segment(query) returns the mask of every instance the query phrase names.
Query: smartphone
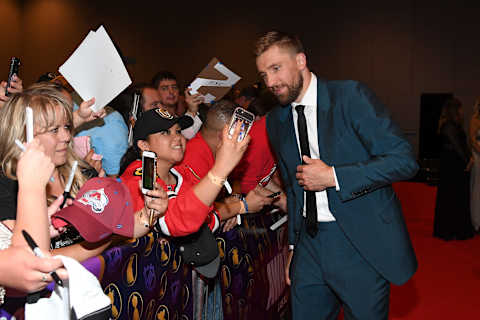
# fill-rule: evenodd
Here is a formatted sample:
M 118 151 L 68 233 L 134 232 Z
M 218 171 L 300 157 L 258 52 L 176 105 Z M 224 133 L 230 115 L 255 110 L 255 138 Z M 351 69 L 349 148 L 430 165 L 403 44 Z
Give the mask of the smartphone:
M 242 121 L 241 130 L 238 137 L 238 141 L 242 141 L 248 133 L 250 130 L 252 125 L 255 118 L 254 114 L 246 110 L 241 107 L 237 107 L 235 110 L 230 123 L 228 132 L 229 136 L 233 136 L 233 135 L 237 121 Z
M 9 96 L 10 92 L 9 94 L 8 89 L 11 85 L 12 78 L 14 74 L 18 74 L 20 63 L 20 59 L 15 57 L 12 57 L 11 59 L 10 68 L 7 80 L 7 85 L 5 91 L 5 96 Z
M 154 190 L 154 183 L 156 180 L 156 153 L 149 151 L 143 151 L 142 154 L 142 193 L 145 194 L 149 191 Z
M 34 136 L 33 129 L 33 109 L 31 109 L 28 105 L 25 109 L 26 123 L 26 142 L 29 143 L 33 140 Z
M 275 192 L 267 196 L 269 198 L 274 198 L 280 195 L 281 193 L 281 191 L 277 191 L 279 192 Z

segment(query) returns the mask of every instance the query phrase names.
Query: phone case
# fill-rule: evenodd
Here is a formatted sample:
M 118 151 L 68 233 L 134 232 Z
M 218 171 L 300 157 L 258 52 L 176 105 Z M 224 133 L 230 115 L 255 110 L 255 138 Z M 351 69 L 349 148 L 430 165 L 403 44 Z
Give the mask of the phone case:
M 153 185 L 156 180 L 156 155 L 154 152 L 148 151 L 144 151 L 142 154 L 142 193 L 146 194 L 149 190 L 153 190 Z M 153 165 L 151 181 L 152 181 L 152 187 L 151 189 L 144 185 L 145 179 L 144 181 L 144 176 L 146 171 L 144 166 L 146 157 L 147 158 L 153 159 Z
M 238 137 L 238 141 L 241 141 L 249 132 L 255 118 L 254 114 L 238 106 L 235 110 L 230 123 L 229 128 L 229 136 L 233 135 L 234 130 L 236 122 L 239 121 L 243 121 L 241 131 Z

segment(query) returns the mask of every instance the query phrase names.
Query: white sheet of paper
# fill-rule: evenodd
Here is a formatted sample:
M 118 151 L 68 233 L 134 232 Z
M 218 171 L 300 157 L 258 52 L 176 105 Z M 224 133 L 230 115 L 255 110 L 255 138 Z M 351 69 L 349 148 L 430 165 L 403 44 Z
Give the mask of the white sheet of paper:
M 103 26 L 101 26 L 95 31 L 90 31 L 89 33 L 78 47 L 62 66 L 60 66 L 59 71 L 80 96 L 84 100 L 88 100 L 95 96 L 95 104 L 90 108 L 95 112 L 101 110 L 129 85 L 132 83 L 131 79 L 114 45 Z

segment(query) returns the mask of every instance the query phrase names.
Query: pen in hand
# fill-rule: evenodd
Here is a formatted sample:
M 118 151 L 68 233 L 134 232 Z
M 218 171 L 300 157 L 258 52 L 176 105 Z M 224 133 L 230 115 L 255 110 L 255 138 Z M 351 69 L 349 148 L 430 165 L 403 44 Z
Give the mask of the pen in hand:
M 45 258 L 42 252 L 33 239 L 25 230 L 21 230 L 24 237 L 30 248 L 31 248 L 35 255 L 41 258 Z M 55 271 L 51 271 L 50 274 L 56 283 L 58 285 L 63 287 L 63 282 Z

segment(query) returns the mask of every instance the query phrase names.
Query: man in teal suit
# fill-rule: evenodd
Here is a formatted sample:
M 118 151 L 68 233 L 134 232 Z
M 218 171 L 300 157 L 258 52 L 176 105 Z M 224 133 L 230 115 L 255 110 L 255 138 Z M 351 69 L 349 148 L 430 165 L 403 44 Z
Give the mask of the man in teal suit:
M 255 51 L 257 68 L 266 85 L 277 97 L 281 105 L 271 111 L 267 117 L 267 132 L 277 158 L 288 201 L 290 255 L 286 272 L 287 283 L 291 284 L 291 291 L 293 319 L 335 319 L 343 306 L 345 319 L 388 319 L 390 283 L 403 284 L 415 273 L 417 263 L 402 214 L 400 203 L 391 186 L 392 182 L 410 179 L 418 169 L 411 147 L 392 120 L 385 107 L 365 85 L 355 81 L 323 81 L 309 71 L 303 47 L 298 38 L 281 32 L 269 32 L 257 40 Z

